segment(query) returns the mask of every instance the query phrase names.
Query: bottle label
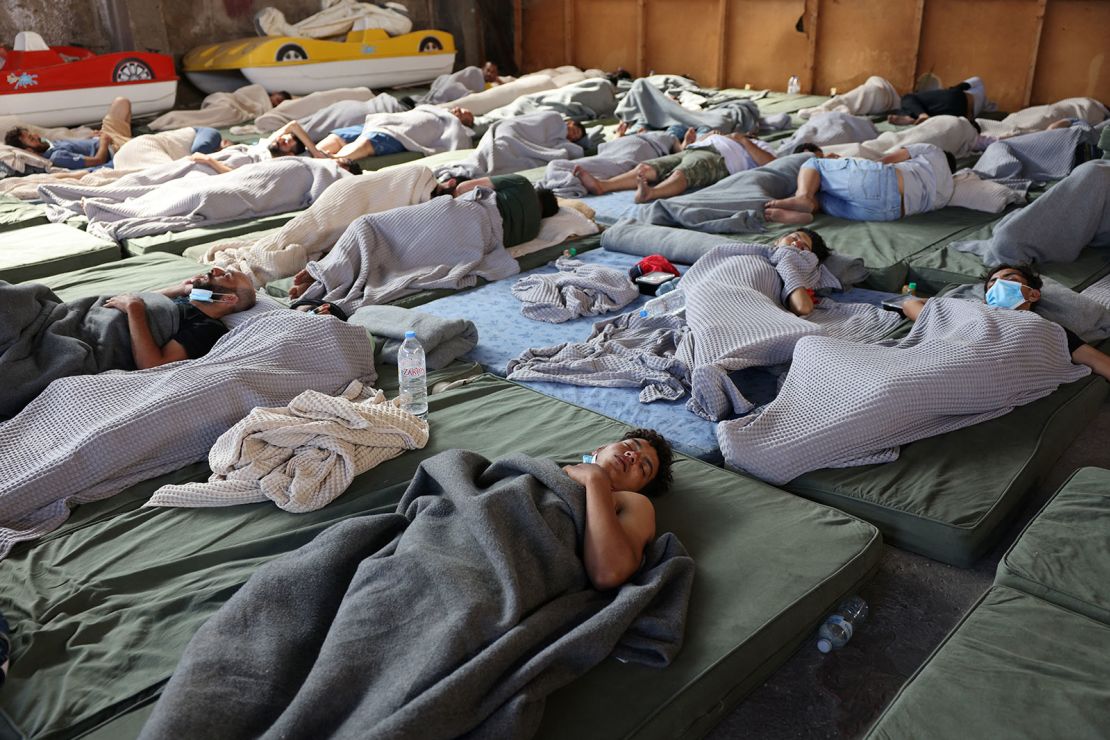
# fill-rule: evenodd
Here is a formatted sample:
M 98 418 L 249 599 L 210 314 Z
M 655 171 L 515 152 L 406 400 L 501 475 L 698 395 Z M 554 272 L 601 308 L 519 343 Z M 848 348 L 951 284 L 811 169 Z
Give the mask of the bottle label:
M 401 375 L 408 378 L 416 378 L 424 376 L 426 373 L 425 368 L 418 366 L 414 366 L 410 367 L 404 367 L 400 369 Z

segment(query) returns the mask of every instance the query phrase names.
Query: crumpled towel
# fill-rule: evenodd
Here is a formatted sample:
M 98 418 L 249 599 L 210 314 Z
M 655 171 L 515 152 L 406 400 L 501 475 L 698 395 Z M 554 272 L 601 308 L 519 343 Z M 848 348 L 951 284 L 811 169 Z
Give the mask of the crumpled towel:
M 337 398 L 311 389 L 296 396 L 287 407 L 253 409 L 250 414 L 219 437 L 208 455 L 213 473 L 208 482 L 162 486 L 144 506 L 170 506 L 187 507 L 228 506 L 272 500 L 279 508 L 294 513 L 313 511 L 331 502 L 347 489 L 354 477 L 408 450 L 423 448 L 428 440 L 428 423 L 387 401 L 382 391 L 364 387 L 357 379 Z M 370 394 L 367 399 L 355 402 L 363 393 Z
M 597 315 L 614 311 L 627 305 L 639 297 L 639 291 L 625 273 L 606 266 L 590 264 L 560 256 L 556 263 L 559 272 L 528 275 L 518 280 L 511 289 L 512 295 L 522 302 L 521 312 L 526 318 L 553 323 L 560 323 L 580 317 Z

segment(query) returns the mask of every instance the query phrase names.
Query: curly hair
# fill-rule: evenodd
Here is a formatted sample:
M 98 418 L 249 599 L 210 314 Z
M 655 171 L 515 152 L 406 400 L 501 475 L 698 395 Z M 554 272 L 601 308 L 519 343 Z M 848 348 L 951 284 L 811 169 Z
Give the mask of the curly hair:
M 658 456 L 659 464 L 655 477 L 647 484 L 642 492 L 649 496 L 661 495 L 668 490 L 673 479 L 672 475 L 673 451 L 669 442 L 660 434 L 652 429 L 639 428 L 631 430 L 622 436 L 621 440 L 634 439 L 642 439 L 648 442 L 655 450 Z

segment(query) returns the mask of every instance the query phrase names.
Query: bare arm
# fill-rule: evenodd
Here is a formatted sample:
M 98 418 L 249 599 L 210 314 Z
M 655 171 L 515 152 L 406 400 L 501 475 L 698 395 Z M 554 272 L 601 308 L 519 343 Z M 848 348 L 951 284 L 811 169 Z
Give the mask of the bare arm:
M 303 128 L 297 121 L 290 121 L 272 135 L 270 141 L 273 141 L 283 134 L 287 133 L 291 134 L 299 140 L 305 147 L 307 152 L 314 158 L 331 158 L 329 155 L 319 150 Z
M 912 321 L 916 321 L 924 307 L 926 302 L 924 299 L 912 298 L 906 300 L 901 307 L 903 314 Z
M 108 161 L 109 155 L 109 146 L 110 138 L 102 132 L 99 136 L 99 142 L 97 152 L 93 157 L 86 157 L 84 163 L 85 167 L 92 167 L 102 165 Z
M 233 168 L 217 160 L 206 154 L 199 153 L 195 153 L 190 156 L 191 161 L 208 166 L 219 174 L 223 174 L 233 171 Z
M 807 316 L 812 312 L 814 305 L 812 298 L 808 290 L 804 288 L 798 288 L 791 292 L 788 298 L 787 306 L 792 313 L 799 316 Z
M 187 353 L 183 345 L 172 339 L 160 348 L 156 343 L 150 330 L 145 305 L 139 297 L 134 295 L 125 295 L 110 298 L 105 305 L 123 311 L 127 317 L 133 358 L 137 369 L 148 369 L 181 360 L 187 359 Z
M 773 153 L 768 152 L 756 145 L 750 137 L 742 136 L 738 140 L 747 151 L 758 166 L 762 166 L 776 159 Z
M 1084 344 L 1075 350 L 1071 355 L 1072 359 L 1075 363 L 1085 365 L 1091 368 L 1094 373 L 1110 380 L 1110 357 L 1090 345 Z
M 595 464 L 582 464 L 564 468 L 571 477 L 586 487 L 587 505 L 583 558 L 588 577 L 597 590 L 613 589 L 623 584 L 639 569 L 647 543 L 654 537 L 655 528 L 654 509 L 646 497 L 628 492 L 614 492 L 604 471 Z
M 885 156 L 878 161 L 883 164 L 893 164 L 909 160 L 911 158 L 908 150 L 904 148 L 901 148 L 892 153 Z

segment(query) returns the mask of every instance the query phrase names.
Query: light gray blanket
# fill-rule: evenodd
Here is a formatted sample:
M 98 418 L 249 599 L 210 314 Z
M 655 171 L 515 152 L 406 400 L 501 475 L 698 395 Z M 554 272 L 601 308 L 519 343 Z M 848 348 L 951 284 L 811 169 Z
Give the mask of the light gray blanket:
M 310 138 L 315 142 L 320 141 L 335 129 L 361 125 L 368 115 L 380 113 L 394 113 L 408 110 L 397 99 L 383 92 L 369 100 L 343 100 L 332 104 L 298 120 Z
M 477 188 L 457 198 L 442 196 L 421 204 L 365 216 L 352 223 L 334 247 L 322 260 L 309 262 L 306 268 L 314 281 L 303 297 L 335 302 L 349 315 L 361 306 L 381 303 L 422 290 L 473 287 L 479 277 L 489 280 L 501 279 L 519 273 L 519 265 L 503 247 L 501 219 L 492 190 Z
M 827 467 L 842 467 L 887 462 L 897 459 L 899 446 L 1002 416 L 1014 408 L 1048 395 L 1060 385 L 1080 379 L 1091 371 L 1071 362 L 1062 328 L 1030 312 L 999 309 L 968 301 L 942 298 L 928 301 L 909 336 L 892 346 L 876 346 L 830 337 L 810 336 L 797 342 L 791 367 L 778 396 L 757 414 L 717 425 L 717 437 L 727 465 L 775 484 L 783 484 L 804 473 Z
M 1103 247 L 1110 246 L 1110 160 L 1093 160 L 1077 167 L 1066 177 L 1029 205 L 1007 215 L 995 224 L 990 239 L 951 243 L 952 249 L 977 255 L 987 266 L 1031 262 L 1073 262 L 1087 246 Z
M 683 107 L 645 79 L 635 81 L 617 106 L 615 112 L 617 117 L 631 125 L 652 129 L 664 129 L 673 125 L 697 128 L 717 129 L 723 133 L 741 132 L 750 133 L 758 130 L 760 115 L 758 107 L 751 99 L 732 98 L 705 110 L 692 111 Z
M 810 119 L 803 124 L 788 138 L 777 144 L 776 154 L 780 156 L 792 153 L 797 146 L 807 142 L 820 146 L 835 144 L 856 143 L 872 140 L 880 135 L 871 119 L 839 111 L 815 113 Z
M 422 104 L 432 104 L 447 103 L 463 97 L 469 94 L 479 92 L 485 89 L 485 78 L 481 68 L 474 66 L 469 66 L 453 73 L 438 76 L 432 83 L 428 93 L 415 99 Z
M 452 449 L 424 461 L 394 513 L 362 516 L 333 525 L 305 546 L 262 567 L 195 635 L 139 737 L 352 737 L 427 738 L 469 737 L 528 738 L 538 728 L 546 696 L 610 656 L 656 668 L 668 664 L 680 648 L 695 565 L 672 534 L 665 534 L 648 547 L 643 566 L 626 587 L 605 593 L 591 590 L 580 556 L 586 520 L 585 491 L 551 461 L 515 456 L 491 463 L 475 453 Z M 227 686 L 250 686 L 244 691 L 228 691 Z
M 663 156 L 671 152 L 677 141 L 673 135 L 662 131 L 654 131 L 619 137 L 601 144 L 596 155 L 573 160 L 560 159 L 549 162 L 543 178 L 535 186 L 552 190 L 557 196 L 565 198 L 581 198 L 589 193 L 572 171 L 578 165 L 599 179 L 607 179 L 628 171 L 643 161 Z
M 771 367 L 788 361 L 799 337 L 817 334 L 847 337 L 857 341 L 878 341 L 900 322 L 899 317 L 872 306 L 821 301 L 809 317 L 797 317 L 783 308 L 783 301 L 794 289 L 832 287 L 838 284 L 810 253 L 787 247 L 774 249 L 760 244 L 724 243 L 701 258 L 684 276 L 679 289 L 647 304 L 648 317 L 627 314 L 595 324 L 587 342 L 527 350 L 507 365 L 510 380 L 534 380 L 609 387 L 641 387 L 640 401 L 675 400 L 690 390 L 689 410 L 711 420 L 749 411 L 753 405 L 733 383 L 728 373 L 751 367 Z
M 1034 310 L 1039 315 L 1070 330 L 1087 342 L 1096 343 L 1110 337 L 1110 308 L 1092 295 L 1076 292 L 1049 277 L 1042 276 L 1041 298 L 1036 302 Z M 982 283 L 962 285 L 944 294 L 945 298 L 959 298 L 980 303 L 984 302 L 984 287 Z
M 477 327 L 470 320 L 445 318 L 416 310 L 390 305 L 361 306 L 350 318 L 349 323 L 361 326 L 375 337 L 375 356 L 385 364 L 396 365 L 398 352 L 408 330 L 414 331 L 424 351 L 427 370 L 434 370 L 444 367 L 476 347 L 479 339 Z
M 69 376 L 94 374 L 110 370 L 131 370 L 135 369 L 127 318 L 122 311 L 102 305 L 107 297 L 91 297 L 63 303 L 47 286 L 31 283 L 12 285 L 0 280 L 0 394 L 0 420 L 14 416 L 56 379 Z M 141 294 L 147 306 L 148 322 L 156 343 L 160 346 L 177 332 L 180 313 L 170 299 L 158 294 Z
M 556 261 L 557 273 L 544 273 L 527 275 L 518 280 L 511 289 L 512 295 L 522 302 L 521 312 L 526 318 L 553 323 L 560 323 L 583 316 L 593 316 L 614 311 L 625 306 L 639 297 L 639 290 L 629 278 L 627 273 L 613 268 L 562 257 Z
M 1077 147 L 1083 143 L 1094 145 L 1098 139 L 1098 134 L 1093 127 L 1083 121 L 1066 128 L 1035 132 L 997 141 L 989 145 L 972 169 L 981 178 L 1009 183 L 1014 188 L 1064 178 L 1071 172 L 1075 164 Z
M 476 126 L 487 126 L 494 121 L 519 117 L 540 112 L 553 111 L 564 117 L 580 121 L 601 119 L 612 116 L 617 105 L 614 86 L 606 78 L 589 78 L 579 82 L 554 89 L 524 95 L 512 102 L 476 118 Z
M 470 148 L 472 141 L 470 130 L 448 111 L 440 107 L 428 105 L 421 105 L 412 110 L 395 113 L 379 113 L 368 115 L 362 123 L 364 132 L 382 132 L 398 140 L 406 150 L 427 155 L 447 151 Z
M 442 180 L 449 177 L 476 178 L 515 172 L 540 166 L 557 159 L 579 159 L 584 153 L 582 147 L 566 138 L 566 123 L 557 112 L 541 112 L 517 118 L 495 121 L 480 140 L 474 153 L 460 162 L 443 165 L 434 170 L 437 179 Z
M 638 207 L 631 218 L 637 222 L 679 227 L 713 233 L 757 233 L 765 231 L 764 207 L 767 201 L 792 196 L 796 190 L 798 173 L 803 163 L 814 156 L 811 152 L 781 157 L 761 167 L 736 173 L 706 188 L 671 198 L 655 201 Z
M 63 523 L 71 506 L 112 496 L 133 484 L 205 459 L 215 440 L 256 406 L 283 406 L 307 388 L 331 394 L 343 390 L 353 378 L 376 379 L 366 331 L 335 319 L 290 311 L 272 311 L 261 314 L 228 333 L 201 359 L 173 363 L 149 370 L 68 377 L 57 380 L 0 429 L 0 501 L 0 558 L 7 554 L 15 542 L 37 538 Z
M 194 175 L 158 184 L 117 184 L 95 188 L 75 186 L 41 186 L 40 194 L 52 219 L 59 220 L 75 215 L 85 215 L 89 220 L 89 234 L 116 240 L 212 225 L 239 219 L 252 218 L 309 207 L 331 184 L 351 175 L 337 165 L 334 160 L 299 157 L 282 157 L 277 159 L 247 165 L 218 176 Z

